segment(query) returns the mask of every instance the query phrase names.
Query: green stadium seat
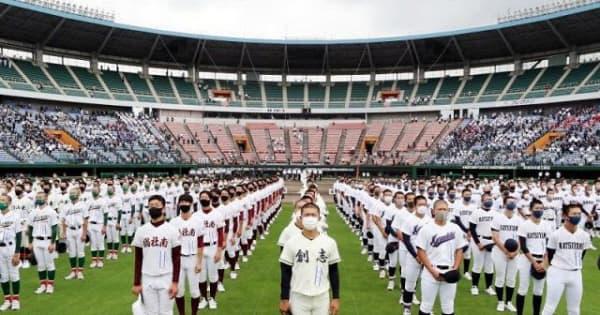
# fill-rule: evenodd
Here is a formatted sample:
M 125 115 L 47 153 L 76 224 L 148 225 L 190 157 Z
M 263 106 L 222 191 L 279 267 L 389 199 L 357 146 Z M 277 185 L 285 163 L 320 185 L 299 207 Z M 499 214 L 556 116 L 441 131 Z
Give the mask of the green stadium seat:
M 456 101 L 457 104 L 472 103 L 474 102 L 477 96 L 481 90 L 485 82 L 488 77 L 488 74 L 483 74 L 479 75 L 474 75 L 464 84 L 463 89 L 460 94 Z
M 288 108 L 302 108 L 304 105 L 304 83 L 291 83 L 286 87 L 287 89 L 287 96 Z
M 333 82 L 330 87 L 329 108 L 341 108 L 345 107 L 345 103 L 348 91 L 349 82 Z
M 352 103 L 361 103 L 362 101 L 362 106 L 359 107 L 364 107 L 367 100 L 368 95 L 370 87 L 370 86 L 366 84 L 369 82 L 352 82 L 351 97 L 351 99 L 350 97 Z M 349 107 L 353 107 L 352 105 Z
M 152 94 L 152 92 L 149 87 L 145 79 L 142 79 L 138 74 L 134 73 L 123 73 L 130 86 L 137 98 L 141 102 L 156 102 L 156 100 Z
M 97 98 L 110 99 L 110 96 L 103 87 L 101 83 L 94 74 L 90 73 L 88 68 L 78 67 L 70 67 L 73 72 L 78 79 L 91 96 Z
M 323 104 L 325 99 L 325 87 L 321 84 L 323 83 L 308 83 L 308 99 L 311 104 L 311 107 L 316 108 L 315 106 L 319 106 L 318 103 L 320 103 L 320 107 L 318 108 L 323 108 Z
M 521 98 L 521 97 L 535 79 L 541 70 L 542 69 L 531 69 L 526 71 L 520 75 L 516 77 L 512 84 L 507 91 L 507 92 L 502 98 L 502 100 L 516 100 Z
M 446 105 L 451 103 L 457 92 L 459 88 L 462 81 L 460 81 L 460 77 L 445 77 L 439 90 L 435 100 L 433 104 L 440 105 Z
M 414 89 L 415 85 L 410 83 L 410 81 L 406 80 L 400 80 L 396 82 L 396 90 L 401 91 L 403 91 L 403 99 L 399 101 L 391 103 L 391 106 L 402 106 L 407 104 L 408 103 L 404 100 L 410 98 Z
M 0 66 L 0 76 L 11 88 L 20 90 L 33 91 L 35 90 L 30 84 L 26 82 L 18 72 L 11 66 Z
M 181 100 L 183 104 L 188 105 L 199 105 L 200 103 L 193 85 L 194 84 L 190 82 L 186 82 L 184 78 L 174 77 L 170 77 L 173 81 Z
M 57 89 L 46 75 L 38 66 L 34 65 L 29 61 L 19 60 L 13 60 L 13 61 L 29 79 L 38 89 L 41 93 L 61 94 L 61 92 Z
M 153 85 L 155 91 L 161 102 L 166 103 L 177 104 L 178 102 L 168 77 L 162 76 L 154 76 L 150 81 Z
M 64 65 L 54 64 L 50 63 L 46 65 L 48 73 L 53 77 L 55 81 L 67 95 L 83 97 L 87 97 L 84 91 L 82 91 L 77 83 Z
M 265 96 L 267 101 L 267 107 L 272 108 L 283 108 L 283 91 L 280 83 L 276 82 L 263 82 L 265 92 Z
M 577 94 L 581 94 L 585 93 L 596 92 L 600 90 L 600 70 L 597 70 L 589 79 L 585 84 L 585 85 L 580 88 L 577 92 Z
M 483 92 L 481 96 L 476 102 L 492 102 L 497 100 L 511 79 L 510 72 L 498 72 L 492 74 L 492 77 L 489 82 L 487 86 Z
M 104 82 L 110 91 L 113 96 L 116 100 L 133 101 L 133 98 L 127 89 L 127 88 L 118 72 L 104 70 L 101 76 Z
M 544 97 L 556 84 L 564 74 L 565 70 L 564 71 L 564 66 L 554 66 L 546 68 L 545 72 L 541 76 L 531 90 L 524 98 L 535 98 Z

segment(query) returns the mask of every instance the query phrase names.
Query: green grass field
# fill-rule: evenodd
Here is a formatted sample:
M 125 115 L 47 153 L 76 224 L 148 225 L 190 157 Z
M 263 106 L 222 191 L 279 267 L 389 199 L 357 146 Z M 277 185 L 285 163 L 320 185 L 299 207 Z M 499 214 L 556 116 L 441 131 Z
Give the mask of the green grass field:
M 107 261 L 103 270 L 88 270 L 84 281 L 67 281 L 62 279 L 69 271 L 67 258 L 63 254 L 57 262 L 58 268 L 55 294 L 37 296 L 33 292 L 38 286 L 37 277 L 35 269 L 22 270 L 21 314 L 50 315 L 80 314 L 101 315 L 109 315 L 131 314 L 130 307 L 135 298 L 130 293 L 133 266 L 131 255 L 121 255 L 118 261 Z M 274 223 L 266 240 L 260 241 L 256 251 L 248 263 L 243 263 L 237 280 L 231 280 L 226 276 L 225 285 L 227 292 L 217 294 L 219 309 L 215 311 L 205 310 L 200 313 L 207 314 L 278 314 L 279 278 L 278 248 L 276 241 L 280 232 L 288 222 L 290 215 L 290 205 L 286 204 L 282 213 Z M 330 235 L 336 239 L 342 256 L 341 271 L 341 314 L 401 314 L 401 307 L 398 303 L 400 293 L 397 289 L 391 292 L 385 290 L 387 280 L 380 280 L 367 261 L 365 256 L 360 255 L 359 241 L 343 222 L 335 210 L 331 208 L 329 221 Z M 584 294 L 581 315 L 593 315 L 600 314 L 600 274 L 595 265 L 598 252 L 589 252 L 586 258 L 584 273 Z M 469 283 L 463 279 L 459 285 L 456 304 L 456 314 L 468 314 L 495 315 L 495 298 L 483 294 L 473 298 L 469 292 Z M 556 314 L 567 314 L 563 303 Z M 530 301 L 528 297 L 526 314 L 530 314 Z M 419 313 L 414 306 L 413 314 Z M 440 314 L 439 308 L 436 307 L 436 314 Z M 597 239 L 595 245 L 600 246 Z M 190 308 L 186 305 L 188 313 Z

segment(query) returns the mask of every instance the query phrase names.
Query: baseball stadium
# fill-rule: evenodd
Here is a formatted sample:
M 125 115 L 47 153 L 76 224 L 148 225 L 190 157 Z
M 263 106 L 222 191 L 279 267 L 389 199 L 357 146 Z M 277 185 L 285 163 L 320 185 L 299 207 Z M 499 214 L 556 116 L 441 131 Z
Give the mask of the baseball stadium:
M 413 33 L 330 37 L 325 39 L 211 34 L 129 23 L 122 15 L 137 13 L 111 11 L 62 0 L 0 0 L 0 257 L 1 311 L 37 315 L 80 314 L 181 314 L 379 314 L 476 314 L 600 315 L 600 189 L 600 0 L 506 1 L 519 6 L 477 25 L 456 23 Z M 359 11 L 355 6 L 393 5 L 383 0 L 361 5 L 352 0 L 336 0 L 322 7 Z M 473 0 L 454 1 L 485 9 L 487 5 Z M 167 1 L 182 12 L 189 1 Z M 268 20 L 268 7 L 263 0 L 255 2 Z M 230 5 L 204 4 L 235 12 L 234 0 Z M 461 13 L 465 20 L 479 11 L 474 7 Z M 403 2 L 392 8 L 407 11 L 411 6 Z M 431 1 L 441 10 L 449 1 Z M 139 16 L 148 9 L 139 1 Z M 237 28 L 251 27 L 240 20 Z M 150 8 L 162 1 L 147 1 Z

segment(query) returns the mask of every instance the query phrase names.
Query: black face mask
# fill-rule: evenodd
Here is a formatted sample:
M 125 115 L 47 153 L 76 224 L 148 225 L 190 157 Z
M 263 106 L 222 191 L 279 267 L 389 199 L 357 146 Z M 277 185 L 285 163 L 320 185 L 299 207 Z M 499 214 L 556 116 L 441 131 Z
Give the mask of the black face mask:
M 200 199 L 200 203 L 203 208 L 209 207 L 211 203 L 211 201 L 206 199 Z
M 413 208 L 415 205 L 414 201 L 408 201 L 406 204 L 408 208 Z
M 47 194 L 50 192 L 50 188 L 43 188 L 44 193 Z
M 226 196 L 221 196 L 221 200 L 222 202 L 226 202 L 229 198 Z
M 180 205 L 179 208 L 180 211 L 184 213 L 186 213 L 190 211 L 191 210 L 191 206 L 189 205 Z
M 21 190 L 15 190 L 15 194 L 18 196 L 19 196 L 24 192 Z
M 162 216 L 162 209 L 160 208 L 151 207 L 153 208 L 149 208 L 149 214 L 151 218 L 152 219 L 156 219 Z
M 217 200 L 216 203 L 214 200 L 211 204 L 213 208 L 215 208 L 219 207 L 220 204 Z

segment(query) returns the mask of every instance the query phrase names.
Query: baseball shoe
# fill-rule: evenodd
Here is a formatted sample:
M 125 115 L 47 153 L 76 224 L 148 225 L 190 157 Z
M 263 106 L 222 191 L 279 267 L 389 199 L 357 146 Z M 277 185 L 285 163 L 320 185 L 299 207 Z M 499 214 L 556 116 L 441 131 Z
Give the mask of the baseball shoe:
M 416 295 L 413 295 L 413 299 L 412 304 L 416 305 L 420 305 L 420 301 L 417 299 Z
M 367 250 L 368 249 L 364 248 L 361 250 L 361 255 L 366 255 L 367 254 Z
M 90 265 L 90 268 L 96 268 L 98 266 L 98 262 L 94 260 Z
M 34 292 L 36 294 L 41 294 L 45 292 L 46 292 L 47 288 L 47 287 L 44 283 L 43 285 L 39 285 L 41 286 L 37 288 Z
M 374 270 L 372 271 L 379 271 L 379 265 L 378 264 L 374 264 L 372 269 Z
M 508 302 L 505 304 L 506 310 L 507 310 L 511 312 L 517 312 L 517 310 L 513 304 L 511 303 L 513 302 Z
M 471 289 L 471 294 L 475 296 L 479 295 L 479 291 L 478 287 L 472 286 Z
M 380 279 L 384 279 L 386 277 L 386 273 L 384 269 L 381 269 L 379 272 L 379 277 Z
M 202 297 L 200 300 L 199 305 L 198 304 L 199 309 L 205 309 L 207 307 L 208 303 L 206 299 Z
M 252 256 L 253 253 L 252 250 L 248 250 L 247 255 L 248 256 Z
M 464 278 L 470 281 L 472 280 L 472 278 L 470 272 L 465 272 L 464 274 Z
M 80 280 L 84 280 L 84 276 L 83 272 L 78 272 L 77 275 L 77 279 Z
M 63 279 L 67 280 L 71 280 L 76 278 L 77 276 L 78 275 L 74 272 L 72 271 Z
M 245 262 L 243 263 L 248 262 L 248 258 L 246 256 L 242 256 L 242 262 Z
M 235 268 L 236 271 L 241 269 L 239 263 L 240 262 L 236 262 L 234 270 Z
M 3 304 L 0 307 L 0 311 L 6 311 L 10 309 L 11 307 L 11 302 L 10 298 L 6 299 L 5 299 Z
M 598 249 L 594 246 L 592 244 L 590 248 L 592 251 L 596 251 Z
M 489 295 L 492 296 L 494 296 L 496 295 L 496 293 L 493 287 L 491 286 L 489 287 L 484 291 Z
M 101 260 L 97 262 L 97 266 L 96 267 L 101 269 L 101 267 L 102 269 L 104 265 L 102 260 Z
M 113 260 L 118 260 L 118 256 L 117 253 L 113 253 L 113 257 L 112 255 L 113 259 L 112 257 Z
M 20 302 L 18 298 L 17 296 L 17 298 L 13 298 L 11 304 L 11 310 L 15 311 L 20 310 Z
M 264 234 L 263 236 L 262 234 L 260 237 L 260 240 L 264 240 L 265 238 Z
M 409 308 L 404 308 L 404 310 L 403 315 L 411 315 L 411 309 Z
M 237 279 L 237 273 L 235 271 L 231 271 L 230 274 L 230 278 L 233 280 Z
M 125 247 L 124 246 L 121 250 L 121 253 L 126 253 L 127 252 L 127 248 Z
M 54 287 L 51 285 L 47 285 L 46 292 L 46 294 L 53 294 L 54 292 Z
M 269 231 L 268 230 L 264 232 L 264 235 L 269 235 Z M 269 226 L 270 228 L 270 225 Z
M 395 284 L 394 280 L 390 280 L 388 281 L 387 290 L 390 291 L 394 290 Z
M 22 268 L 25 269 L 29 269 L 31 265 L 30 264 L 29 260 L 25 259 L 27 260 L 23 260 L 22 263 Z
M 225 292 L 225 289 L 222 283 L 220 281 L 218 284 L 218 292 Z
M 217 303 L 214 299 L 210 298 L 209 297 L 208 304 L 209 309 L 217 309 Z
M 503 312 L 505 309 L 505 305 L 503 301 L 499 301 L 501 302 L 498 302 L 496 309 L 499 312 Z
M 372 262 L 373 260 L 373 256 L 371 255 L 369 255 L 367 259 L 368 262 Z
M 128 246 L 127 249 L 127 253 L 132 253 L 132 249 L 131 246 Z

